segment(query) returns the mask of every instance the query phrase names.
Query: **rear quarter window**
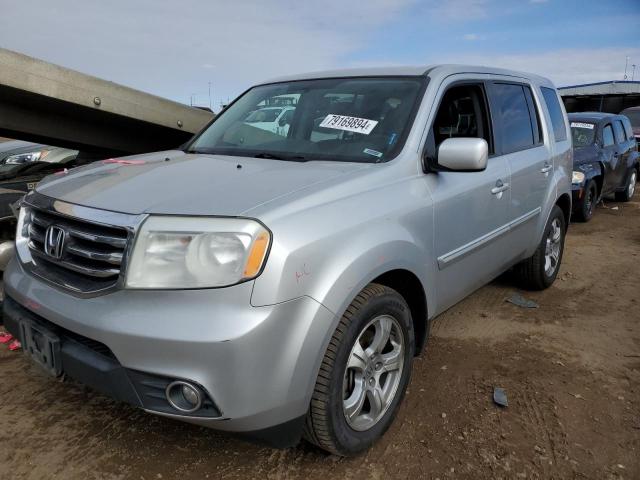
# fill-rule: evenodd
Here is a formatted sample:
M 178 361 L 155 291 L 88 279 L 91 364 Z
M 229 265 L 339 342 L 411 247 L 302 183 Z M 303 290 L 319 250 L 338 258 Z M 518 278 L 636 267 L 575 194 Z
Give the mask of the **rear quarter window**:
M 545 87 L 541 87 L 541 91 L 550 116 L 554 134 L 554 138 L 556 142 L 567 140 L 566 126 L 562 109 L 556 91 L 553 89 Z

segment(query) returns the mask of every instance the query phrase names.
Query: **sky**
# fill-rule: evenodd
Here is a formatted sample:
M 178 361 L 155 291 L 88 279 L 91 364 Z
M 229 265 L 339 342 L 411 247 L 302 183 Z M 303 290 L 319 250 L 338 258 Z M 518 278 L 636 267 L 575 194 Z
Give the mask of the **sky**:
M 436 63 L 462 63 L 512 68 L 547 76 L 559 86 L 623 79 L 626 60 L 629 56 L 627 74 L 631 80 L 632 64 L 637 64 L 635 77 L 640 80 L 640 0 L 447 0 L 236 0 L 232 1 L 210 0 L 0 0 L 0 46 L 176 101 L 209 106 L 209 84 L 214 111 L 253 84 L 282 75 L 326 69 L 394 65 L 426 65 Z

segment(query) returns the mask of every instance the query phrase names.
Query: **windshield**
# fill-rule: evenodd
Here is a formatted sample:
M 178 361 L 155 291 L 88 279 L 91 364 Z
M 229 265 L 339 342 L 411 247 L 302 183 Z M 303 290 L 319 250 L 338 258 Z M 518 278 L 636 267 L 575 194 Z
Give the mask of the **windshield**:
M 419 94 L 426 80 L 422 77 L 379 77 L 375 78 L 357 78 L 323 79 L 272 84 L 252 88 L 229 107 L 190 145 L 189 152 L 195 152 L 301 161 L 312 160 L 324 160 L 362 162 L 381 162 L 392 158 L 401 150 L 417 107 Z M 282 105 L 285 100 L 288 105 L 284 114 L 277 118 L 284 108 L 269 108 L 270 105 Z
M 591 123 L 579 122 L 570 122 L 571 129 L 574 149 L 575 148 L 588 146 L 594 143 L 595 137 L 595 125 Z

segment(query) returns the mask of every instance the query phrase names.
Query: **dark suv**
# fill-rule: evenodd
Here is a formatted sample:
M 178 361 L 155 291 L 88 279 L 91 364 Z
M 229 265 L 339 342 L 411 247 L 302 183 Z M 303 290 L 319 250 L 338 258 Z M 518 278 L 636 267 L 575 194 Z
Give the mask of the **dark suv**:
M 625 116 L 597 112 L 569 113 L 574 152 L 574 163 L 572 179 L 573 213 L 579 220 L 586 221 L 591 219 L 598 200 L 605 196 L 614 195 L 617 201 L 629 201 L 633 195 L 639 171 L 639 160 L 637 146 L 629 119 Z

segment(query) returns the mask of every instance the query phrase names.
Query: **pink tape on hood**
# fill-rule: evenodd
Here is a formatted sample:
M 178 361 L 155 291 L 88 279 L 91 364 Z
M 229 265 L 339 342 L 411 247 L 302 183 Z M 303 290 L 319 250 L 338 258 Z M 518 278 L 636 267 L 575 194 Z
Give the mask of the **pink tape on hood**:
M 142 160 L 133 160 L 115 159 L 111 158 L 113 159 L 107 159 L 102 161 L 103 164 L 113 164 L 132 165 L 141 165 L 146 163 L 146 161 Z

